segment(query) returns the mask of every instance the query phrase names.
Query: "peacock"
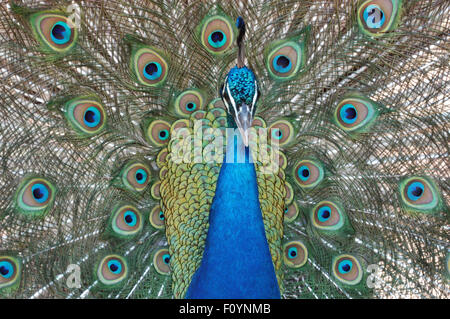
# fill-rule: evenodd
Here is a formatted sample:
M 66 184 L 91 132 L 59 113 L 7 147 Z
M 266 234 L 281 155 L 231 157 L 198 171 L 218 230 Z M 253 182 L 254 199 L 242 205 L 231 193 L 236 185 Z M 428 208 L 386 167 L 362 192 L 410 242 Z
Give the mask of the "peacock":
M 401 298 L 450 298 L 449 159 L 450 80 L 449 75 L 450 3 L 445 0 L 386 0 L 298 1 L 138 0 L 66 1 L 13 0 L 0 2 L 0 297 L 5 298 L 103 298 L 250 299 Z

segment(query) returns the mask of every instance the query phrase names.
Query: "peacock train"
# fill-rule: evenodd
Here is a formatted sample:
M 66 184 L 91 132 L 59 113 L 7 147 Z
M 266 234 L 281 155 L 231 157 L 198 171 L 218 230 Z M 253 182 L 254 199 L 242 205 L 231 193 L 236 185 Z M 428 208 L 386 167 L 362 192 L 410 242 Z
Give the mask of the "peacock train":
M 198 0 L 86 0 L 64 1 L 13 0 L 0 2 L 0 298 L 166 298 L 209 299 L 450 298 L 449 129 L 450 107 L 450 3 L 445 0 L 240 1 Z

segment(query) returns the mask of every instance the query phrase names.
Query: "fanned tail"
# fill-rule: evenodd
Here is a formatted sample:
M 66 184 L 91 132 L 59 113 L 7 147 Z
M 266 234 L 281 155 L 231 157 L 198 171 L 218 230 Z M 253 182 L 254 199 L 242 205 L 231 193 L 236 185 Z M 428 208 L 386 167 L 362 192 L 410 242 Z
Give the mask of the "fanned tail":
M 217 93 L 225 74 L 236 62 L 234 18 L 245 17 L 247 34 L 245 53 L 246 61 L 258 77 L 261 94 L 255 127 L 269 127 L 269 138 L 280 143 L 283 173 L 271 179 L 258 175 L 259 192 L 270 191 L 275 200 L 261 203 L 273 260 L 284 298 L 391 298 L 406 297 L 449 298 L 449 168 L 448 164 L 449 80 L 449 1 L 306 1 L 240 2 L 188 1 L 75 1 L 75 6 L 66 1 L 29 1 L 0 3 L 0 117 L 0 296 L 30 298 L 161 298 L 182 297 L 202 255 L 208 214 L 219 166 L 174 165 L 167 152 L 175 128 L 190 127 L 194 120 L 204 120 L 206 127 L 225 127 L 226 115 Z M 185 195 L 192 205 L 188 220 L 177 201 Z M 283 226 L 279 221 L 279 199 L 284 194 L 286 198 Z M 211 25 L 222 33 L 212 38 Z M 195 185 L 195 195 L 187 186 Z

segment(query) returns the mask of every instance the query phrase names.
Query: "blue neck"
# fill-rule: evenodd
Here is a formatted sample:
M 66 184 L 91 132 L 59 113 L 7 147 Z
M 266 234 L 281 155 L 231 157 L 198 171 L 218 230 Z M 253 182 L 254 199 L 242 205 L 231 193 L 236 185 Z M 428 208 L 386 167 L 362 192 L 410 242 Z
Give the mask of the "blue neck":
M 232 151 L 233 143 L 227 143 L 226 159 L 222 165 L 209 217 L 209 228 L 202 261 L 200 266 L 194 275 L 185 298 L 222 299 L 241 299 L 280 298 L 280 293 L 265 232 L 259 201 L 256 174 L 254 164 L 248 162 L 248 148 L 246 152 L 239 135 Z M 245 162 L 236 160 L 246 158 Z M 229 154 L 234 154 L 231 160 Z

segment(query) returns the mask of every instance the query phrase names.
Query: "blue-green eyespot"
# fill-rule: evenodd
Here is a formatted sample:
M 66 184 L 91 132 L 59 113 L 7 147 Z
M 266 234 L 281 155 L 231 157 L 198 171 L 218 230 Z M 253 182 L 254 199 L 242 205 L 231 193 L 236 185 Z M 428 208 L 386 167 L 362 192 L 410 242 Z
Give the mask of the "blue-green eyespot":
M 163 84 L 167 76 L 168 72 L 168 65 L 166 61 L 162 55 L 154 49 L 149 47 L 142 47 L 132 54 L 131 65 L 133 70 L 139 83 L 146 86 L 159 86 Z
M 400 13 L 402 5 L 402 0 L 369 0 L 367 1 L 360 1 L 358 8 L 358 12 L 357 16 L 358 20 L 358 24 L 361 31 L 366 34 L 375 37 L 380 36 L 385 33 L 395 29 L 400 19 Z
M 290 80 L 296 77 L 304 67 L 306 63 L 306 40 L 309 33 L 308 27 L 296 35 L 285 39 L 279 40 L 269 44 L 264 53 L 265 59 L 265 64 L 271 78 L 278 81 L 283 81 Z
M 399 185 L 399 190 L 401 197 L 401 199 L 406 209 L 426 213 L 436 211 L 439 207 L 440 201 L 440 197 L 437 189 L 434 183 L 431 179 L 417 176 L 413 177 L 407 178 L 401 181 Z
M 105 127 L 106 123 L 106 113 L 104 109 L 102 104 L 92 99 L 88 98 L 76 98 L 69 101 L 65 104 L 65 116 L 69 122 L 72 127 L 79 133 L 83 135 L 92 135 L 97 134 L 102 131 Z
M 150 182 L 150 168 L 143 163 L 137 162 L 132 162 L 124 166 L 121 172 L 122 180 L 123 184 L 129 189 L 133 191 L 137 191 L 139 192 L 144 190 Z
M 344 226 L 344 215 L 341 208 L 336 204 L 330 201 L 322 201 L 316 205 L 313 209 L 311 216 L 311 220 L 314 226 L 319 229 L 328 230 L 337 230 Z
M 128 266 L 126 261 L 122 256 L 111 254 L 113 255 L 108 255 L 103 258 L 100 262 L 98 266 L 97 273 L 97 277 L 100 282 L 106 286 L 114 286 L 118 284 L 123 282 L 128 275 Z
M 277 79 L 282 80 L 286 80 L 294 77 L 297 73 L 303 66 L 305 61 L 305 54 L 304 49 L 302 44 L 294 41 L 286 41 L 275 47 L 268 55 L 267 58 L 267 67 L 271 76 Z
M 56 189 L 50 181 L 45 178 L 39 177 L 28 177 L 23 180 L 16 191 L 15 201 L 18 212 L 28 216 L 35 217 L 43 216 L 52 208 L 55 197 Z
M 125 186 L 131 190 L 141 191 L 145 189 L 149 183 L 151 174 L 148 166 L 143 163 L 136 162 L 138 163 L 131 163 L 125 166 L 121 173 L 123 182 Z
M 111 219 L 110 220 L 112 229 L 114 233 L 121 237 L 128 237 L 133 236 L 140 232 L 143 226 L 142 214 L 140 212 L 136 207 L 129 205 L 117 206 L 113 211 Z
M 203 45 L 208 51 L 214 54 L 218 54 L 222 53 L 228 49 L 232 44 L 234 40 L 235 34 L 231 20 L 225 15 L 221 15 L 217 14 L 206 18 L 203 20 L 200 26 L 201 32 L 200 38 Z
M 20 260 L 20 259 L 7 255 L 0 254 L 0 293 L 3 291 L 12 289 L 16 288 L 19 284 L 21 279 L 22 266 Z
M 52 12 L 41 12 L 30 15 L 30 22 L 33 30 L 37 38 L 42 45 L 44 47 L 56 53 L 63 53 L 68 51 L 73 48 L 76 43 L 78 36 L 78 31 L 70 19 L 61 14 Z
M 356 257 L 348 254 L 344 254 L 338 256 L 333 259 L 333 263 L 332 268 L 334 277 L 338 279 L 341 282 L 348 285 L 354 285 L 358 284 L 361 280 L 363 276 L 363 271 L 360 263 Z
M 284 256 L 283 254 L 284 263 L 288 266 L 292 268 L 299 268 L 303 266 L 307 263 L 308 257 L 308 251 L 305 245 L 300 241 L 290 241 L 283 246 Z
M 365 97 L 357 95 L 353 95 L 345 98 L 338 103 L 334 113 L 334 120 L 339 127 L 345 131 L 350 132 L 364 132 L 368 130 L 378 115 L 378 108 L 376 103 Z
M 316 160 L 312 160 L 307 159 L 299 161 L 294 167 L 293 172 L 296 182 L 300 187 L 305 188 L 311 188 L 317 186 L 323 180 L 324 176 L 324 170 L 322 164 Z

